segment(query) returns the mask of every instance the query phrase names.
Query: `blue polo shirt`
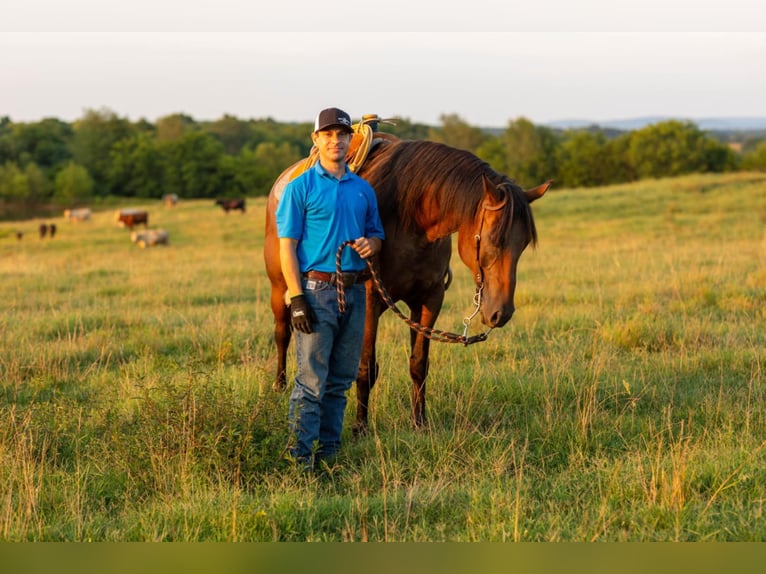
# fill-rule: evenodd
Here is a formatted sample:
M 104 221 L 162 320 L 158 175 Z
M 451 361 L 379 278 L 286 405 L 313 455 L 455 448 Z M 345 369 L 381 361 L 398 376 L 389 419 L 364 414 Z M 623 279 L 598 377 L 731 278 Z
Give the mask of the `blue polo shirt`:
M 312 270 L 327 272 L 336 272 L 336 253 L 342 243 L 362 237 L 377 237 L 383 240 L 385 236 L 377 205 L 377 199 L 373 189 L 367 181 L 352 172 L 346 167 L 346 174 L 338 181 L 317 162 L 314 166 L 289 183 L 285 188 L 276 210 L 277 233 L 280 238 L 298 239 L 297 256 L 301 272 Z M 342 270 L 349 272 L 362 271 L 367 265 L 352 247 L 347 247 L 342 254 Z

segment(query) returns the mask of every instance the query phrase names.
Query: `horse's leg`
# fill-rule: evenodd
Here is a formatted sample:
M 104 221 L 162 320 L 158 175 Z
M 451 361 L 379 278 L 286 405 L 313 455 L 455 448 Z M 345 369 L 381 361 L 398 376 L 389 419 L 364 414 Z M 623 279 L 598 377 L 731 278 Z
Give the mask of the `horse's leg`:
M 353 430 L 355 436 L 363 434 L 368 430 L 368 417 L 370 393 L 376 382 L 379 370 L 376 358 L 376 340 L 379 317 L 383 310 L 380 301 L 372 288 L 368 286 L 367 297 L 367 308 L 365 322 L 365 329 L 362 352 L 356 382 L 357 404 L 357 412 Z
M 273 386 L 274 391 L 283 391 L 287 385 L 286 369 L 287 353 L 291 338 L 289 306 L 285 302 L 285 287 L 278 285 L 272 285 L 270 302 L 275 323 L 274 330 L 274 338 L 277 349 L 277 362 L 276 377 Z
M 411 337 L 410 374 L 412 381 L 412 419 L 416 428 L 421 428 L 427 426 L 426 405 L 426 380 L 428 369 L 428 357 L 430 345 L 430 340 L 421 334 L 416 334 L 413 330 Z
M 421 333 L 411 330 L 411 337 L 410 374 L 412 381 L 412 419 L 416 428 L 421 428 L 427 426 L 426 405 L 426 378 L 428 373 L 429 361 L 430 339 Z M 443 302 L 444 294 L 443 290 L 439 290 L 432 294 L 429 300 L 423 303 L 420 307 L 413 305 L 411 319 L 427 327 L 433 327 L 439 314 Z

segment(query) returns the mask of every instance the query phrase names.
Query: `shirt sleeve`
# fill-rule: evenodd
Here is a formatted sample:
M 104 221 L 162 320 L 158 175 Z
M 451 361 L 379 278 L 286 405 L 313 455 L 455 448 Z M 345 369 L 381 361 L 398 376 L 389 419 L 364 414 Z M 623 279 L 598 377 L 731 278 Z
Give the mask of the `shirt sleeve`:
M 376 237 L 382 240 L 385 240 L 385 234 L 379 213 L 376 194 L 371 186 L 367 184 L 367 191 L 369 208 L 367 212 L 365 236 L 370 237 Z
M 281 238 L 288 238 L 301 240 L 304 227 L 304 209 L 300 183 L 300 178 L 290 182 L 284 189 L 276 210 L 277 235 Z

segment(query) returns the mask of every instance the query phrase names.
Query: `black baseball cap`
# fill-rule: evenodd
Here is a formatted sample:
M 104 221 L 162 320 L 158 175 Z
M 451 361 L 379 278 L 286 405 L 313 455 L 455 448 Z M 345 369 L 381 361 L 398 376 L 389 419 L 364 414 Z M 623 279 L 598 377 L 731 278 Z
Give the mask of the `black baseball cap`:
M 325 130 L 332 127 L 339 127 L 344 129 L 349 133 L 353 132 L 353 130 L 350 116 L 344 111 L 338 108 L 328 108 L 320 111 L 316 118 L 314 128 L 314 132 Z

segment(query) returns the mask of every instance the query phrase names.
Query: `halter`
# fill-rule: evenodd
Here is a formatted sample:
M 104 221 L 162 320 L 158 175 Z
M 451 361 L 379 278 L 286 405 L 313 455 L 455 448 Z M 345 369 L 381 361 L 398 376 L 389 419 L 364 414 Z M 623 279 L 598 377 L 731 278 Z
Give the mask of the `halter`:
M 451 333 L 426 326 L 412 320 L 401 312 L 383 285 L 378 272 L 371 258 L 365 260 L 370 270 L 374 284 L 380 296 L 390 309 L 413 329 L 428 338 L 439 342 L 454 343 L 461 343 L 465 346 L 487 340 L 489 333 L 494 327 L 490 327 L 483 333 L 469 337 L 467 335 L 471 321 L 479 312 L 481 307 L 484 284 L 484 273 L 480 263 L 481 236 L 486 211 L 496 211 L 502 209 L 508 201 L 508 194 L 501 202 L 493 206 L 488 205 L 485 200 L 482 204 L 482 211 L 479 232 L 475 235 L 477 272 L 475 276 L 476 289 L 473 299 L 475 307 L 473 313 L 463 319 L 464 330 L 462 334 Z M 342 281 L 336 282 L 339 312 L 344 313 L 346 308 L 345 297 L 345 288 Z M 336 254 L 336 273 L 341 274 L 341 256 L 345 247 L 352 245 L 355 241 L 346 241 L 340 245 Z M 512 202 L 510 215 L 512 222 L 514 206 Z
M 473 313 L 463 319 L 464 328 L 463 337 L 466 337 L 471 320 L 479 313 L 481 307 L 484 284 L 484 272 L 481 263 L 480 253 L 481 249 L 481 236 L 484 224 L 485 215 L 486 211 L 497 211 L 503 208 L 507 203 L 509 197 L 507 193 L 502 201 L 495 205 L 489 205 L 486 200 L 482 204 L 481 220 L 478 233 L 474 235 L 475 243 L 475 247 L 477 271 L 474 278 L 476 287 L 473 300 L 475 307 Z M 483 334 L 476 336 L 485 341 L 493 327 L 489 327 Z M 510 216 L 512 222 L 514 205 L 512 203 Z M 495 187 L 499 189 L 503 183 Z

